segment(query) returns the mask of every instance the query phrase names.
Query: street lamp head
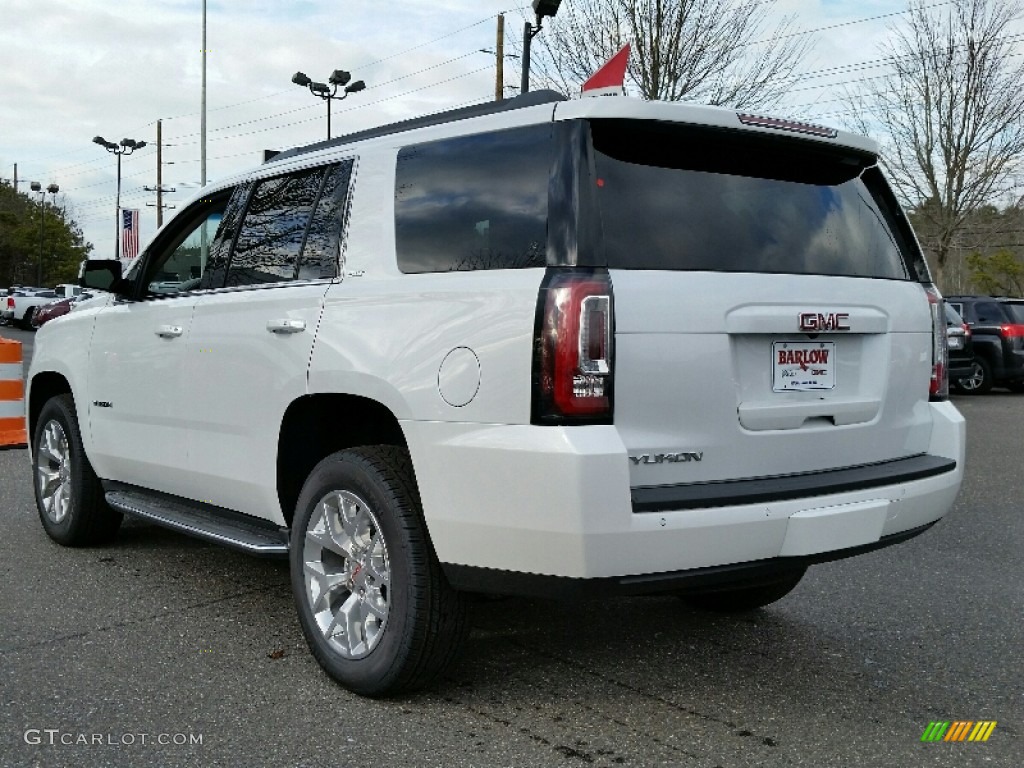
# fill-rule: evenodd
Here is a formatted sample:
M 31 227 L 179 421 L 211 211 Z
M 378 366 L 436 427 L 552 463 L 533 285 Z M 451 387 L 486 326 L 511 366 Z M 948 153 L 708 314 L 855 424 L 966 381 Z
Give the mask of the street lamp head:
M 326 84 L 317 82 L 311 82 L 309 86 L 313 93 L 318 94 L 325 94 L 329 93 L 330 89 Z
M 296 72 L 292 78 L 292 82 L 297 85 L 301 87 L 305 87 L 309 86 L 312 81 L 307 75 L 302 72 Z
M 50 183 L 47 188 L 47 192 L 56 195 L 59 191 L 59 186 L 55 183 Z
M 42 192 L 42 186 L 40 182 L 34 181 L 30 183 L 30 189 L 35 192 Z
M 365 84 L 363 80 L 359 80 L 347 85 L 344 89 L 346 93 L 353 93 L 361 91 L 365 89 Z
M 95 136 L 92 141 L 96 144 L 102 146 L 106 146 L 107 142 L 102 136 Z
M 351 73 L 338 69 L 331 74 L 328 81 L 331 85 L 344 86 L 350 82 L 351 78 Z
M 135 148 L 136 144 L 135 140 L 128 138 L 123 138 L 120 142 L 120 146 L 127 148 Z
M 533 0 L 532 5 L 533 9 L 538 17 L 549 16 L 553 17 L 557 14 L 561 0 Z
M 146 146 L 147 146 L 147 142 L 143 141 L 139 141 L 134 144 L 134 149 L 138 150 Z

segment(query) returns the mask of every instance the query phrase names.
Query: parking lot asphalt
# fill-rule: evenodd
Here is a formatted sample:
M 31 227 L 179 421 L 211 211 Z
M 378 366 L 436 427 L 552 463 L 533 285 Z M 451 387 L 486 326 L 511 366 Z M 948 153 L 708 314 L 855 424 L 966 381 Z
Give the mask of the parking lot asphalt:
M 902 546 L 812 568 L 793 594 L 766 610 L 742 617 L 713 616 L 689 610 L 672 597 L 607 599 L 581 603 L 512 599 L 478 603 L 465 659 L 435 690 L 396 700 L 368 702 L 338 687 L 323 674 L 307 651 L 292 607 L 286 563 L 251 558 L 139 522 L 127 522 L 115 544 L 98 549 L 63 549 L 46 538 L 35 513 L 27 450 L 0 450 L 0 656 L 0 766 L 166 766 L 679 766 L 1018 766 L 1024 763 L 1024 514 L 1020 435 L 1024 433 L 1024 397 L 998 391 L 988 396 L 955 398 L 968 420 L 968 476 L 954 511 L 933 530 Z M 986 743 L 921 743 L 924 728 L 934 721 L 998 721 Z

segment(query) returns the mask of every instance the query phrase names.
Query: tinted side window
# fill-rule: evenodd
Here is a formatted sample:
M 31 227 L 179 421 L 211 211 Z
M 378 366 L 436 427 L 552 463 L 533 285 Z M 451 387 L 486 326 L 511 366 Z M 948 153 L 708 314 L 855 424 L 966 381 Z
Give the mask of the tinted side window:
M 316 168 L 292 175 L 262 180 L 255 187 L 231 255 L 225 285 L 229 287 L 254 284 L 287 281 L 294 279 L 297 272 L 299 255 L 324 176 L 324 168 Z
M 349 188 L 354 161 L 349 160 L 342 163 L 328 173 L 303 248 L 299 266 L 298 279 L 307 280 L 336 277 L 338 273 L 341 237 L 347 215 L 349 196 Z
M 396 172 L 395 222 L 398 265 L 403 272 L 414 273 L 464 270 L 541 267 L 546 264 L 548 185 L 555 150 L 552 126 L 540 125 L 444 140 L 406 147 L 399 153 Z
M 245 202 L 251 187 L 251 183 L 245 183 L 238 186 L 232 194 L 217 230 L 212 244 L 208 247 L 205 268 L 202 272 L 199 289 L 209 289 L 223 287 L 227 268 L 228 256 L 244 211 Z

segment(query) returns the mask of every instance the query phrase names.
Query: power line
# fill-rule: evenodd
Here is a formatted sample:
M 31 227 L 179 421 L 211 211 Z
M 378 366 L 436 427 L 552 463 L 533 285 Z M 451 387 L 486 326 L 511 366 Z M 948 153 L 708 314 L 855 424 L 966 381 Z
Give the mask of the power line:
M 490 63 L 483 67 L 413 89 L 369 102 L 363 102 L 339 111 L 344 114 L 399 98 L 480 73 L 493 67 Z M 231 135 L 213 137 L 213 141 L 234 139 L 286 128 L 322 119 L 321 115 L 316 116 L 306 119 Z M 197 144 L 198 141 L 179 142 L 174 146 L 187 146 Z
M 781 40 L 804 35 L 815 34 L 819 32 L 826 31 L 902 15 L 909 13 L 910 8 L 904 10 L 855 19 L 820 27 L 765 39 L 744 44 L 744 46 L 749 46 L 770 43 L 776 43 Z M 923 7 L 927 10 L 952 4 L 949 0 Z
M 319 109 L 320 105 L 313 103 L 282 112 L 248 120 L 208 130 L 208 133 L 213 133 L 269 120 L 289 114 L 293 114 L 302 111 L 307 111 L 315 108 Z M 384 82 L 372 85 L 375 89 L 433 70 L 476 54 L 478 49 L 470 52 L 456 56 L 434 65 L 420 69 Z M 199 135 L 198 131 L 174 137 L 175 142 L 165 142 L 164 147 L 170 147 L 184 145 L 176 141 L 184 138 L 188 138 Z

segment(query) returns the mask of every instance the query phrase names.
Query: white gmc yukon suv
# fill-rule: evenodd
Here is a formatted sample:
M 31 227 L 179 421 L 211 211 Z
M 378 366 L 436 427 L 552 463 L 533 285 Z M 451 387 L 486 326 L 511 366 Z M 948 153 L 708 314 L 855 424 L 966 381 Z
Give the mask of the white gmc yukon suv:
M 514 100 L 430 116 L 284 152 L 258 168 L 208 187 L 159 232 L 126 277 L 117 262 L 87 261 L 81 284 L 113 291 L 39 331 L 26 399 L 40 521 L 52 539 L 72 547 L 109 540 L 125 513 L 258 554 L 289 556 L 298 617 L 312 651 L 329 674 L 355 692 L 378 696 L 425 686 L 454 660 L 467 633 L 467 595 L 475 592 L 543 596 L 673 593 L 706 610 L 750 610 L 792 591 L 809 565 L 903 542 L 933 526 L 954 504 L 964 468 L 964 421 L 946 398 L 944 314 L 913 233 L 880 171 L 872 142 L 830 129 L 721 109 L 614 98 L 572 100 L 542 90 Z

